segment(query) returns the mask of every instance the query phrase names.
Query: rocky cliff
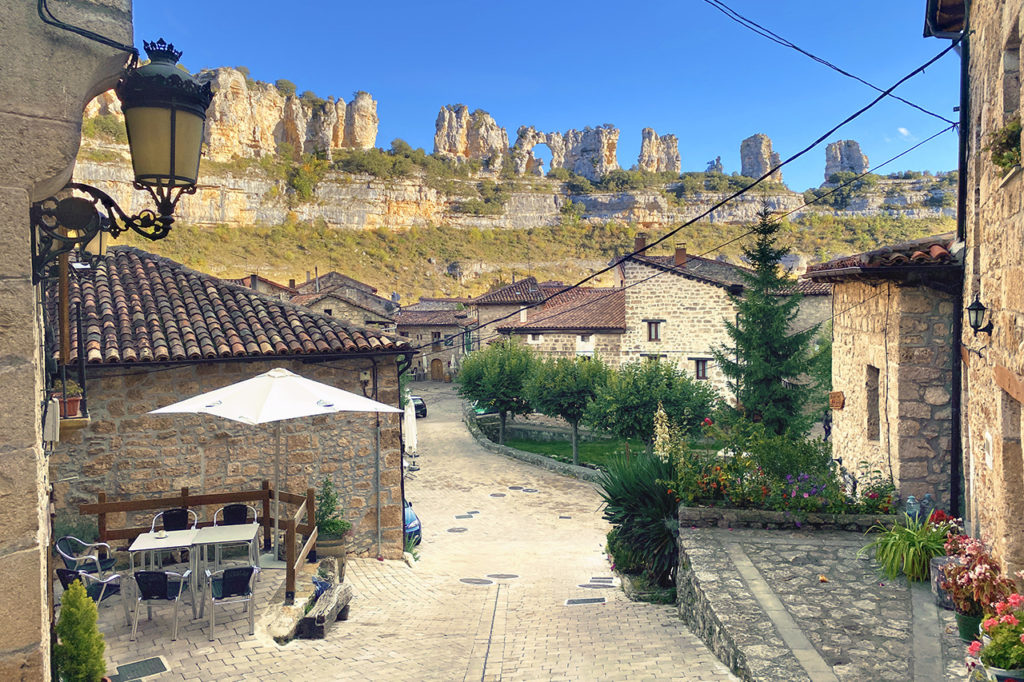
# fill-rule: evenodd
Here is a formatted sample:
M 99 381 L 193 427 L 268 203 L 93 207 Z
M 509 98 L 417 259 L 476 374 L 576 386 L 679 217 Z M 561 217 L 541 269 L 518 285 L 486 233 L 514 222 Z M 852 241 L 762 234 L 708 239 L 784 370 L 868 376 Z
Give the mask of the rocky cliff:
M 779 155 L 773 151 L 771 139 L 766 135 L 759 133 L 743 140 L 740 147 L 741 165 L 741 175 L 751 178 L 760 178 L 772 168 L 778 166 L 781 162 Z M 783 182 L 782 172 L 780 168 L 773 173 L 769 179 L 779 183 Z
M 610 125 L 604 125 L 597 128 L 586 127 L 582 131 L 571 129 L 565 132 L 540 133 L 533 126 L 521 126 L 517 132 L 517 139 L 511 150 L 515 170 L 518 175 L 544 175 L 542 161 L 534 156 L 533 149 L 538 144 L 545 144 L 552 153 L 551 167 L 548 171 L 561 168 L 591 180 L 599 179 L 611 171 L 619 168 L 616 155 L 619 130 Z
M 368 93 L 359 91 L 348 105 L 341 98 L 324 100 L 311 96 L 285 95 L 273 85 L 249 79 L 241 72 L 231 67 L 200 71 L 198 78 L 211 83 L 216 94 L 208 110 L 204 141 L 207 147 L 206 157 L 214 161 L 229 161 L 235 158 L 260 158 L 276 154 L 282 149 L 290 148 L 293 154 L 320 153 L 330 156 L 332 149 L 369 149 L 375 145 L 378 125 L 377 104 Z M 84 116 L 111 115 L 122 118 L 119 101 L 111 90 L 90 101 Z
M 827 145 L 825 152 L 826 163 L 824 177 L 827 183 L 834 173 L 845 172 L 851 172 L 857 174 L 864 173 L 869 167 L 868 157 L 862 153 L 858 142 L 851 140 L 841 140 Z
M 435 124 L 434 154 L 442 158 L 460 160 L 474 160 L 482 162 L 484 168 L 493 172 L 499 172 L 509 148 L 507 131 L 498 125 L 486 111 L 476 110 L 471 114 L 465 105 L 454 106 L 446 105 L 441 108 Z
M 642 133 L 641 151 L 639 155 L 637 167 L 641 170 L 649 172 L 670 172 L 679 173 L 681 169 L 681 161 L 677 137 L 673 135 L 659 136 L 652 128 L 643 128 Z

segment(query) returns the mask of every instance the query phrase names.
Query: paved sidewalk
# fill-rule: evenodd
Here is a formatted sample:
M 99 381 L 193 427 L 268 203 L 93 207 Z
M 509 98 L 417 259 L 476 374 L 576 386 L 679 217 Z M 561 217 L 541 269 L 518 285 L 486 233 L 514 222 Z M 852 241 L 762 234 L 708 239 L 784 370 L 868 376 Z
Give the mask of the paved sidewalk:
M 401 562 L 358 559 L 349 561 L 346 577 L 356 591 L 349 621 L 338 624 L 324 641 L 295 641 L 280 647 L 260 632 L 250 638 L 240 606 L 218 612 L 217 641 L 208 643 L 204 624 L 183 619 L 178 641 L 171 642 L 166 608 L 155 614 L 153 622 L 140 621 L 140 642 L 130 642 L 118 606 L 103 605 L 101 611 L 111 675 L 119 664 L 157 655 L 166 657 L 171 671 L 145 680 L 512 680 L 736 680 L 682 621 L 674 607 L 630 602 L 613 581 L 603 550 L 606 525 L 599 512 L 600 499 L 594 487 L 480 449 L 461 423 L 461 404 L 450 385 L 417 383 L 413 390 L 427 400 L 429 417 L 420 420 L 420 471 L 406 480 L 407 495 L 425 526 L 420 561 L 410 568 Z M 283 579 L 283 571 L 266 571 L 260 585 L 261 599 Z M 604 603 L 566 605 L 569 599 L 604 599 Z

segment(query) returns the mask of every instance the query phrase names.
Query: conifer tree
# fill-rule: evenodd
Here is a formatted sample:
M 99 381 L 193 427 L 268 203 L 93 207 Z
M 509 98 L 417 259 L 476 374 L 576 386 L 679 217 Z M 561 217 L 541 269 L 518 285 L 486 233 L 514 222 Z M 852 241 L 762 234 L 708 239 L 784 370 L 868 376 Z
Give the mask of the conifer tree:
M 776 245 L 780 224 L 765 205 L 758 214 L 759 222 L 753 229 L 757 241 L 742 250 L 754 272 L 743 276 L 747 281 L 742 295 L 730 295 L 738 313 L 735 322 L 725 321 L 732 344 L 713 349 L 715 360 L 727 378 L 743 414 L 752 421 L 761 422 L 771 431 L 782 434 L 788 431 L 805 434 L 812 420 L 804 411 L 812 395 L 813 381 L 808 377 L 813 365 L 813 343 L 818 327 L 794 330 L 790 328 L 798 313 L 801 296 L 794 292 L 794 281 L 785 276 L 779 266 L 781 260 L 790 250 Z

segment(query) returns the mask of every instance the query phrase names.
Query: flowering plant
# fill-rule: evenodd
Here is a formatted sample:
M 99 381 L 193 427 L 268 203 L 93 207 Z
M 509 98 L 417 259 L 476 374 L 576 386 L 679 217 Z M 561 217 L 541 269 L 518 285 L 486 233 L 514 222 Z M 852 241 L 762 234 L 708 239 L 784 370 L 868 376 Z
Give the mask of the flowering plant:
M 1001 565 L 987 550 L 981 540 L 964 535 L 949 533 L 945 546 L 946 554 L 954 558 L 942 567 L 943 576 L 942 587 L 948 592 L 954 603 L 956 611 L 962 614 L 972 616 L 982 616 L 986 609 L 991 609 L 992 605 L 1007 598 L 1014 589 L 1014 583 L 1001 574 Z
M 982 630 L 989 639 L 984 643 L 977 641 L 973 642 L 968 649 L 969 655 L 980 659 L 985 665 L 1005 669 L 1017 669 L 1024 668 L 1024 596 L 1018 593 L 1012 593 L 1003 600 L 994 603 L 994 613 L 983 621 Z

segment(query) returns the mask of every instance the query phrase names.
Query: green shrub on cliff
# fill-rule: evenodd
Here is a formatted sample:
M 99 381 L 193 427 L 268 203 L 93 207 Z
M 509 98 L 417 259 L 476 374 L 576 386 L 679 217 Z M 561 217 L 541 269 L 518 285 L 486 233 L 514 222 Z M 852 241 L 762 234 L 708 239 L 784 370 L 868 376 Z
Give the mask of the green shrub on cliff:
M 96 138 L 111 142 L 124 143 L 128 141 L 126 128 L 124 121 L 112 114 L 93 116 L 83 120 L 82 133 L 84 137 Z

